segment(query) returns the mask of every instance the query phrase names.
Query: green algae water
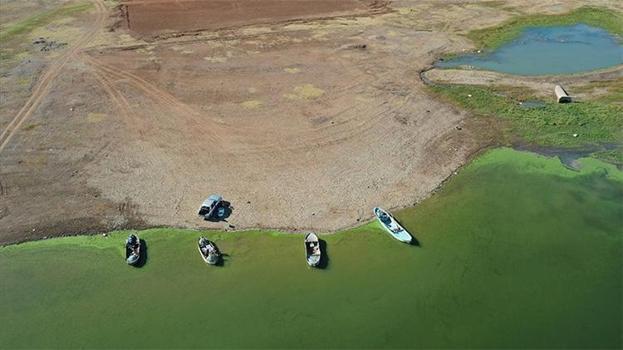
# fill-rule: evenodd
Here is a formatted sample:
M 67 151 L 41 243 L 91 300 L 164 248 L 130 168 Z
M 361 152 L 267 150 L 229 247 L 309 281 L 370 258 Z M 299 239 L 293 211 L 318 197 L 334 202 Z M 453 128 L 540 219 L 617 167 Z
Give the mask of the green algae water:
M 0 348 L 70 347 L 131 348 L 383 348 L 475 348 L 571 347 L 596 348 L 621 348 L 623 239 L 623 172 L 593 159 L 582 159 L 578 172 L 565 167 L 556 159 L 505 149 L 488 152 L 461 171 L 442 190 L 415 208 L 399 212 L 397 218 L 414 233 L 422 246 L 409 246 L 395 241 L 374 224 L 324 237 L 330 259 L 324 271 L 306 267 L 302 236 L 263 232 L 219 233 L 169 229 L 146 230 L 138 233 L 148 244 L 146 264 L 141 268 L 131 268 L 124 263 L 123 242 L 127 233 L 114 233 L 108 236 L 69 237 L 0 248 Z M 223 268 L 207 266 L 196 251 L 196 240 L 201 233 L 217 241 L 226 256 Z

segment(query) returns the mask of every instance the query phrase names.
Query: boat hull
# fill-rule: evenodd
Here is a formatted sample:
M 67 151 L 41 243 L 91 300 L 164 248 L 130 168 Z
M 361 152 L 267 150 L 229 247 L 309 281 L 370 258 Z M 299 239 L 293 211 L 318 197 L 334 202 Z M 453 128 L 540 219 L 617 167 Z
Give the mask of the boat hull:
M 409 244 L 413 243 L 413 238 L 409 232 L 401 226 L 395 218 L 390 214 L 384 210 L 380 208 L 376 207 L 373 211 L 377 219 L 386 232 L 387 232 L 395 239 L 401 242 Z
M 312 267 L 317 267 L 320 263 L 322 255 L 320 248 L 320 241 L 318 237 L 313 233 L 308 233 L 305 238 L 305 244 L 306 260 L 308 265 Z
M 138 237 L 134 235 L 130 235 L 126 241 L 126 263 L 129 265 L 136 265 L 139 263 L 141 255 L 141 243 Z
M 198 241 L 198 250 L 204 262 L 210 265 L 216 265 L 220 262 L 221 256 L 220 252 L 214 243 L 214 242 L 208 240 L 201 236 Z M 204 242 L 201 241 L 204 240 Z

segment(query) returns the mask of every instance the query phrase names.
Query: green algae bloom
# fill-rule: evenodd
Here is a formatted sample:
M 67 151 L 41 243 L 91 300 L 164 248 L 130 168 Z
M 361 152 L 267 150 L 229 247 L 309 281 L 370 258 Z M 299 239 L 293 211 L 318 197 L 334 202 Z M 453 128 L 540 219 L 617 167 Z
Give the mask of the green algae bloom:
M 309 269 L 305 262 L 302 236 L 271 232 L 202 232 L 174 229 L 155 229 L 138 232 L 148 245 L 147 263 L 141 268 L 128 267 L 123 259 L 123 241 L 128 232 L 117 232 L 102 236 L 60 238 L 0 248 L 0 347 L 200 348 L 380 348 L 571 347 L 592 348 L 621 347 L 622 305 L 621 270 L 623 253 L 623 173 L 614 166 L 592 159 L 580 159 L 581 170 L 569 170 L 556 159 L 501 148 L 484 154 L 446 183 L 443 189 L 416 207 L 394 213 L 422 244 L 418 247 L 397 243 L 373 222 L 345 232 L 321 236 L 327 243 L 328 264 L 326 270 Z M 226 255 L 223 268 L 207 266 L 201 259 L 194 244 L 201 234 L 215 240 Z

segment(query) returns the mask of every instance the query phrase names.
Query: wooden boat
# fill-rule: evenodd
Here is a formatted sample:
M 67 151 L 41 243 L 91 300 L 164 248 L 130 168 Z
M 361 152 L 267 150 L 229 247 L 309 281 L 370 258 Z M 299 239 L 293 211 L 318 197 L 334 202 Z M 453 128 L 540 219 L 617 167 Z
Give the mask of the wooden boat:
M 321 252 L 319 239 L 316 234 L 312 233 L 308 233 L 305 238 L 305 244 L 306 258 L 308 265 L 314 267 L 319 265 L 321 258 Z
M 139 262 L 140 258 L 141 250 L 141 243 L 139 238 L 135 234 L 130 234 L 126 241 L 126 260 L 127 264 L 131 265 L 135 265 Z
M 200 237 L 198 241 L 198 248 L 201 256 L 204 261 L 208 264 L 212 265 L 216 265 L 220 261 L 221 257 L 220 252 L 214 242 L 210 241 L 204 237 Z
M 375 207 L 373 210 L 376 217 L 383 227 L 391 236 L 400 241 L 406 243 L 411 243 L 413 239 L 409 232 L 404 229 L 393 216 L 381 208 Z

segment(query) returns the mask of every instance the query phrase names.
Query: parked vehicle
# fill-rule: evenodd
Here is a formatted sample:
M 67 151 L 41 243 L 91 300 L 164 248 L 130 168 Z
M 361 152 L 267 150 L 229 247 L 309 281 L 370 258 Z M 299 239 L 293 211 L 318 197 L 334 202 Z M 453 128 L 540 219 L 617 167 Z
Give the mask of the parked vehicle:
M 211 219 L 217 213 L 219 208 L 223 209 L 222 206 L 223 198 L 219 195 L 213 194 L 208 197 L 202 204 L 197 214 L 207 220 Z

